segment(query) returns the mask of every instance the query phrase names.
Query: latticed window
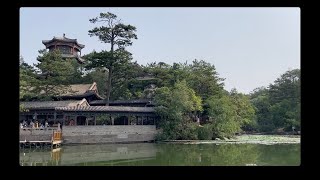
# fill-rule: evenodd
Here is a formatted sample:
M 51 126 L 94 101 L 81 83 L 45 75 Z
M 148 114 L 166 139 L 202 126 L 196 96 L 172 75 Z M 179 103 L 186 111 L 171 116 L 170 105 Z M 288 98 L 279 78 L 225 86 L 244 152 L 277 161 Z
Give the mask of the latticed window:
M 64 54 L 71 54 L 71 48 L 68 46 L 59 46 L 58 48 L 61 53 Z

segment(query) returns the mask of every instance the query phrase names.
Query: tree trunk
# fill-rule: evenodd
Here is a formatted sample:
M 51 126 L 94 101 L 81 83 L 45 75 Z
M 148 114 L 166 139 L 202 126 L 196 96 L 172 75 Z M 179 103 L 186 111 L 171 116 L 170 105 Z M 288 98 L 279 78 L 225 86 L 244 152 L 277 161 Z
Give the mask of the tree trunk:
M 109 70 L 107 89 L 106 106 L 107 105 L 108 107 L 109 104 L 110 96 L 112 88 L 112 81 L 111 83 L 112 72 L 112 70 L 113 72 L 112 67 L 110 67 Z
M 110 66 L 108 76 L 107 92 L 106 103 L 106 105 L 109 106 L 110 94 L 111 94 L 112 86 L 112 81 L 111 83 L 112 75 L 113 68 L 112 67 L 112 63 L 110 63 Z M 113 62 L 113 56 L 114 46 L 113 35 L 112 33 L 111 46 L 111 62 Z

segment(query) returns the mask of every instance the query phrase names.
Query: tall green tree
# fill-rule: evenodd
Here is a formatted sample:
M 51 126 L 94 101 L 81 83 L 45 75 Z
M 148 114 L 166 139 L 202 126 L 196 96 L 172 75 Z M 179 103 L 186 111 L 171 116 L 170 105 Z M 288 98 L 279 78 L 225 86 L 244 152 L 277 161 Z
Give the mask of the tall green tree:
M 71 62 L 71 64 L 74 69 L 73 68 L 73 73 L 72 75 L 68 77 L 68 80 L 69 84 L 79 84 L 84 83 L 84 66 L 86 65 L 82 64 L 78 64 L 80 63 L 74 58 L 69 58 L 71 59 L 66 59 L 66 60 Z
M 296 103 L 296 104 L 300 102 L 300 91 L 301 87 L 300 74 L 300 70 L 298 69 L 293 69 L 295 70 L 290 70 L 281 75 L 280 77 L 275 80 L 274 84 L 270 84 L 269 89 L 270 98 L 271 103 L 276 103 L 280 102 L 285 99 L 291 101 L 289 102 Z
M 200 97 L 196 95 L 192 89 L 188 87 L 186 81 L 178 82 L 172 88 L 164 87 L 160 88 L 156 90 L 155 101 L 157 105 L 156 110 L 157 114 L 162 117 L 159 126 L 162 128 L 163 132 L 159 135 L 160 139 L 197 139 L 197 133 L 196 129 L 198 124 L 194 122 L 197 121 L 196 120 L 193 112 L 202 111 L 202 101 Z
M 291 132 L 293 126 L 294 127 L 300 130 L 300 124 L 301 120 L 300 113 L 301 99 L 300 90 L 301 86 L 300 77 L 300 69 L 294 69 L 286 72 L 276 79 L 273 84 L 270 84 L 268 88 L 260 88 L 255 90 L 251 95 L 251 101 L 255 107 L 256 111 L 256 115 L 258 126 L 259 131 L 269 132 L 274 131 L 278 129 L 283 129 Z
M 97 83 L 97 87 L 99 91 L 99 93 L 102 97 L 106 97 L 107 86 L 105 82 L 107 81 L 108 74 L 106 69 L 101 68 L 97 67 L 97 68 L 90 69 L 90 71 L 86 72 L 86 73 L 82 78 L 81 83 L 86 83 L 91 84 L 89 83 L 95 82 Z
M 224 83 L 223 82 L 224 79 L 219 77 L 214 65 L 212 65 L 202 60 L 198 61 L 199 60 L 195 60 L 189 65 L 188 70 L 189 71 L 188 76 L 186 79 L 190 87 L 195 90 L 196 93 L 204 99 L 202 100 L 204 100 L 211 96 L 221 94 L 223 90 Z
M 279 128 L 283 127 L 287 130 L 291 130 L 292 125 L 293 126 L 300 130 L 300 109 L 301 99 L 300 90 L 301 86 L 300 77 L 300 69 L 293 69 L 295 70 L 290 70 L 281 75 L 274 83 L 270 85 L 269 89 L 270 103 L 273 105 L 270 109 L 272 116 L 273 121 L 276 127 Z
M 240 93 L 239 94 L 235 88 L 231 90 L 230 95 L 231 100 L 235 106 L 236 110 L 237 120 L 240 124 L 241 129 L 244 130 L 252 130 L 256 127 L 255 116 L 255 111 L 254 107 L 250 101 L 249 96 Z
M 136 99 L 143 98 L 143 94 L 142 93 L 144 89 L 145 86 L 143 81 L 141 81 L 137 80 L 137 77 L 140 77 L 143 70 L 141 66 L 136 62 L 127 62 L 129 63 L 125 63 L 114 73 L 114 77 L 112 81 L 114 82 L 113 89 L 114 89 L 111 94 L 111 98 L 114 100 L 121 100 Z
M 226 95 L 219 96 L 219 95 L 209 97 L 206 101 L 206 103 L 208 106 L 207 110 L 209 115 L 209 120 L 213 130 L 213 138 L 221 138 L 230 137 L 234 136 L 234 134 L 241 131 L 241 123 L 238 119 L 237 112 L 237 108 L 232 99 L 230 96 Z
M 171 72 L 172 66 L 163 62 L 159 62 L 159 63 L 154 62 L 152 63 L 151 63 L 146 66 L 146 70 L 147 74 L 152 76 L 152 77 L 156 78 L 156 80 L 155 84 L 159 87 L 165 87 L 163 86 L 169 87 L 173 87 L 174 85 L 175 84 L 171 82 L 172 78 L 173 77 Z M 182 82 L 182 79 L 181 80 Z
M 33 83 L 34 85 L 37 81 L 34 67 L 29 65 L 24 61 L 23 57 L 20 57 L 19 68 L 19 98 L 20 102 L 22 100 L 28 99 L 28 97 L 31 97 L 37 95 L 33 93 L 32 94 Z M 27 110 L 20 104 L 20 112 L 23 111 Z
M 122 49 L 127 46 L 132 45 L 132 39 L 137 39 L 137 35 L 135 34 L 136 28 L 130 24 L 126 25 L 122 23 L 118 20 L 116 15 L 109 12 L 105 13 L 100 13 L 100 16 L 89 20 L 92 23 L 104 23 L 105 26 L 96 27 L 89 31 L 89 36 L 98 36 L 99 40 L 105 43 L 110 44 L 110 49 L 109 53 L 108 58 L 104 59 L 104 60 L 108 66 L 105 66 L 109 69 L 108 79 L 106 103 L 108 106 L 109 102 L 110 96 L 112 89 L 112 80 L 114 68 L 116 65 L 118 59 L 115 56 L 115 48 Z
M 106 78 L 108 78 L 108 82 L 113 82 L 112 85 L 116 85 L 117 91 L 113 92 L 113 96 L 117 93 L 124 93 L 124 91 L 128 91 L 126 88 L 126 83 L 129 77 L 127 77 L 133 74 L 129 73 L 128 73 L 132 67 L 131 66 L 132 54 L 124 49 L 117 49 L 112 53 L 109 51 L 93 52 L 84 56 L 87 62 L 86 66 L 85 66 L 88 70 L 100 68 L 98 69 L 107 69 L 108 74 L 106 74 Z M 105 95 L 108 102 L 111 99 L 107 97 L 110 96 L 111 90 L 110 91 L 111 86 L 107 85 L 109 86 L 106 86 L 106 93 Z M 112 69 L 113 73 L 112 72 L 112 77 L 110 77 L 110 69 Z M 117 99 L 119 97 L 112 97 Z M 112 59 L 114 60 L 109 60 Z M 118 92 L 121 91 L 123 92 Z M 107 101 L 106 104 L 108 103 Z
M 154 62 L 150 64 L 148 64 L 146 68 L 148 73 L 157 79 L 156 83 L 159 88 L 165 86 L 169 87 L 173 87 L 176 82 L 186 80 L 187 84 L 191 88 L 195 91 L 197 95 L 201 96 L 203 100 L 204 100 L 210 96 L 224 93 L 223 87 L 224 85 L 223 80 L 225 79 L 219 77 L 214 65 L 212 65 L 202 60 L 194 60 L 192 63 L 188 65 L 187 62 L 183 63 L 175 63 L 172 65 L 167 64 L 163 62 L 158 63 Z
M 71 61 L 62 58 L 60 53 L 58 51 L 48 52 L 44 50 L 39 51 L 40 54 L 37 59 L 40 62 L 35 65 L 39 71 L 37 77 L 38 81 L 34 85 L 33 92 L 40 94 L 45 98 L 49 98 L 55 96 L 71 91 L 69 84 L 70 77 L 74 76 L 74 68 L 72 65 Z
M 265 132 L 271 131 L 275 129 L 275 126 L 272 120 L 272 118 L 270 110 L 271 105 L 270 102 L 268 89 L 264 87 L 259 87 L 261 88 L 256 88 L 250 95 L 250 100 L 253 105 L 255 109 L 255 116 L 257 125 L 256 130 L 260 131 Z
M 20 95 L 20 99 L 23 99 L 24 97 L 29 95 L 30 96 L 32 95 L 30 90 L 32 89 L 32 85 L 37 81 L 34 67 L 29 65 L 24 61 L 23 57 L 20 57 L 19 68 L 19 85 L 20 89 L 19 91 Z

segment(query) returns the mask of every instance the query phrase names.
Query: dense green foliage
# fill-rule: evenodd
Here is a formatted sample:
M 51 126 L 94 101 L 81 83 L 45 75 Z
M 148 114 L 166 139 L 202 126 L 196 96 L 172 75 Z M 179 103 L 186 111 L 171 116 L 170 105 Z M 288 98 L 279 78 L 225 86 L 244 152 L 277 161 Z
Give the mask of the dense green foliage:
M 32 83 L 33 85 L 37 80 L 35 74 L 35 69 L 31 66 L 24 62 L 24 60 L 21 56 L 20 58 L 19 63 L 19 100 L 21 100 L 27 97 L 35 96 L 35 94 L 31 91 L 32 87 Z M 19 107 L 19 111 L 21 112 L 26 110 L 20 103 Z
M 300 82 L 300 69 L 295 69 L 286 72 L 272 84 L 267 88 L 258 88 L 254 90 L 251 94 L 251 101 L 254 106 L 256 110 L 256 114 L 257 130 L 264 132 L 270 132 L 281 129 L 285 131 L 291 131 L 293 127 L 297 130 L 300 130 L 300 124 L 301 120 L 300 113 L 301 100 L 300 89 L 301 85 Z
M 254 128 L 254 108 L 250 102 L 248 96 L 238 93 L 234 90 L 228 94 L 223 88 L 223 79 L 219 77 L 214 66 L 202 60 L 195 60 L 190 64 L 175 63 L 171 66 L 161 62 L 157 64 L 153 63 L 146 67 L 149 74 L 156 78 L 155 84 L 159 87 L 155 94 L 155 102 L 157 106 L 156 110 L 161 117 L 160 127 L 162 127 L 162 134 L 157 137 L 160 139 L 209 139 L 219 137 L 232 137 L 235 133 Z M 192 108 L 191 103 L 195 97 L 200 103 L 198 108 Z M 183 85 L 183 88 L 177 88 Z M 193 93 L 185 93 L 191 91 Z
M 37 81 L 34 67 L 29 65 L 26 63 L 24 61 L 22 57 L 20 57 L 19 68 L 20 87 L 19 92 L 19 98 L 22 99 L 26 96 L 31 96 L 36 94 L 32 94 L 32 91 L 30 91 L 32 87 L 32 84 L 34 84 L 36 80 Z
M 224 137 L 229 137 L 240 131 L 240 122 L 237 120 L 236 105 L 234 104 L 229 96 L 224 95 L 220 97 L 214 96 L 212 96 L 207 99 L 209 117 L 209 121 L 212 125 L 214 136 L 215 137 L 223 138 Z
M 198 111 L 202 111 L 201 98 L 195 95 L 195 93 L 192 89 L 187 86 L 186 81 L 176 83 L 172 88 L 167 87 L 163 87 L 156 90 L 155 102 L 157 105 L 156 109 L 158 113 L 161 117 L 160 125 L 163 131 L 158 137 L 160 139 L 197 139 L 197 124 L 193 123 L 196 121 L 196 114 Z
M 40 53 L 41 54 L 38 58 L 39 63 L 34 66 L 39 69 L 39 74 L 37 83 L 32 86 L 35 87 L 34 91 L 38 93 L 42 93 L 43 95 L 47 97 L 60 95 L 61 94 L 70 91 L 70 86 L 67 86 L 74 75 L 76 69 L 72 65 L 71 60 L 64 60 L 61 55 L 58 51 L 50 52 L 51 53 L 41 50 Z
M 38 63 L 33 66 L 31 66 L 21 61 L 20 66 L 20 99 L 29 100 L 33 99 L 44 100 L 51 100 L 51 98 L 60 94 L 70 91 L 70 81 L 74 75 L 76 67 L 73 66 L 71 60 L 64 60 L 61 56 L 60 52 L 56 51 L 52 52 L 48 52 L 44 50 L 39 51 L 40 55 L 37 57 Z
M 88 72 L 81 78 L 80 79 L 80 83 L 78 84 L 91 84 L 94 82 L 98 83 L 97 84 L 97 87 L 99 91 L 99 94 L 103 97 L 107 96 L 106 95 L 105 91 L 106 93 L 107 86 L 105 82 L 107 81 L 108 75 L 108 74 L 105 69 L 99 68 L 96 68 L 92 69 Z
M 144 86 L 140 88 L 140 92 L 136 89 L 130 89 L 131 85 L 136 85 L 140 82 L 135 82 L 135 78 L 139 76 L 139 72 L 141 72 L 142 67 L 135 62 L 132 62 L 132 56 L 129 52 L 124 49 L 119 49 L 114 51 L 113 55 L 114 61 L 108 61 L 111 57 L 111 53 L 109 51 L 93 52 L 84 56 L 87 61 L 85 68 L 88 70 L 93 70 L 92 73 L 97 72 L 98 69 L 103 70 L 103 68 L 107 73 L 112 66 L 113 71 L 111 79 L 114 91 L 111 91 L 110 100 L 125 100 L 135 98 L 141 98 L 141 94 L 138 94 L 143 90 Z M 106 77 L 101 77 L 101 79 L 97 80 L 98 86 L 100 83 L 103 88 L 101 88 L 101 93 L 107 97 L 107 85 L 106 83 L 108 75 L 106 72 Z M 103 75 L 100 73 L 95 75 Z

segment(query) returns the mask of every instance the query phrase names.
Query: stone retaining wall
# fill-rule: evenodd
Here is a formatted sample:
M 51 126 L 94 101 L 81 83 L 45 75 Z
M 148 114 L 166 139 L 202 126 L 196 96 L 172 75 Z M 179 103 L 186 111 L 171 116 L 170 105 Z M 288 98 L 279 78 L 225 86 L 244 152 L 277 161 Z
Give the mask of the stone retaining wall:
M 153 141 L 155 136 L 157 132 L 155 125 L 115 125 L 111 126 L 63 126 L 63 144 L 85 144 L 108 143 L 115 143 L 136 142 L 146 142 Z
M 51 141 L 53 133 L 53 130 L 48 130 L 30 129 L 20 129 L 20 141 Z

